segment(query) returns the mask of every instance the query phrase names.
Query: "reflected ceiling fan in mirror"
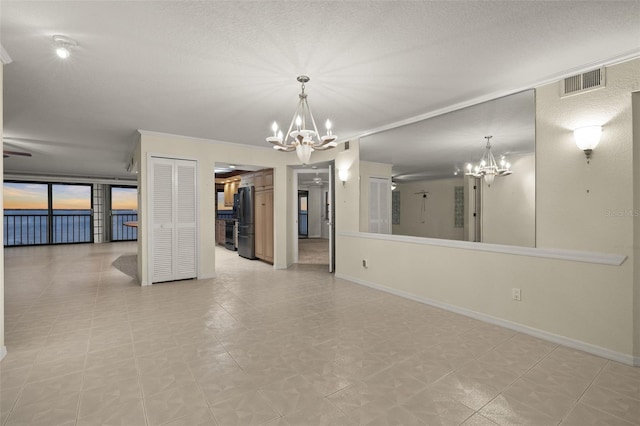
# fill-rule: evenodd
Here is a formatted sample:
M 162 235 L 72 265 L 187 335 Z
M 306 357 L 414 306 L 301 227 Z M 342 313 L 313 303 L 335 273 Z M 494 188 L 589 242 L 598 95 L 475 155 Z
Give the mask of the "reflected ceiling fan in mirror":
M 316 171 L 316 176 L 312 179 L 313 184 L 320 185 L 328 184 L 329 183 L 328 180 L 324 180 L 320 177 L 318 173 Z
M 23 157 L 32 157 L 31 153 L 21 149 L 23 148 L 16 143 L 19 140 L 15 140 L 12 138 L 8 138 L 4 137 L 6 138 L 2 138 L 3 150 L 3 158 L 6 158 L 14 156 Z M 4 149 L 5 147 L 14 148 L 14 147 L 18 149 L 17 151 L 10 149 Z
M 24 152 L 7 150 L 3 150 L 3 158 L 5 158 L 15 156 L 28 157 L 32 157 L 32 154 L 28 152 Z

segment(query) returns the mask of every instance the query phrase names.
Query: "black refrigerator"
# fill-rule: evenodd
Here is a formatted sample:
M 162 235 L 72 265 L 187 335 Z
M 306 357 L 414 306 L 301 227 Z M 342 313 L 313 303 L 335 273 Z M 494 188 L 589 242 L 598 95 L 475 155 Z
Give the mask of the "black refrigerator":
M 238 252 L 240 256 L 250 259 L 256 259 L 255 254 L 255 216 L 254 212 L 255 194 L 255 188 L 252 186 L 238 188 L 239 201 L 238 199 Z

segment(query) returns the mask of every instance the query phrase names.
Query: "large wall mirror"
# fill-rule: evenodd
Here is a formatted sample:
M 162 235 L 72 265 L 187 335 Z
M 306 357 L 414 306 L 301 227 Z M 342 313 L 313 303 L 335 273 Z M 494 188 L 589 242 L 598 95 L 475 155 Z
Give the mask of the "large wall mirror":
M 392 164 L 392 234 L 535 247 L 535 95 L 533 90 L 529 90 L 361 138 L 360 149 L 361 161 Z M 487 154 L 487 139 L 489 135 L 492 154 L 501 170 L 509 168 L 511 172 L 491 179 L 469 175 L 469 164 L 473 173 Z

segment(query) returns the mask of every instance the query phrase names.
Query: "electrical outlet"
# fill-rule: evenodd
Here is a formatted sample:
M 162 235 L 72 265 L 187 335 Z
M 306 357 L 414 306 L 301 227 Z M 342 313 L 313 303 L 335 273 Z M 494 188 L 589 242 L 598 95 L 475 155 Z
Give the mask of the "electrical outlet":
M 520 288 L 513 288 L 512 291 L 512 296 L 513 300 L 520 301 L 521 301 L 521 292 Z
M 364 268 L 368 268 L 368 263 L 367 259 L 363 259 L 362 261 L 362 265 Z

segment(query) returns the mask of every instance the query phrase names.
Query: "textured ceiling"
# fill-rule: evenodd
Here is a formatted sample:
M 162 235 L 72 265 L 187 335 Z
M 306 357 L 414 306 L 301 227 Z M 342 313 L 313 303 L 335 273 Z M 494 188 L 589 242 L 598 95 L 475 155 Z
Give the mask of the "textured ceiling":
M 299 87 L 294 78 L 302 73 L 312 77 L 306 91 L 318 122 L 331 117 L 337 134 L 345 138 L 475 99 L 527 88 L 538 82 L 614 58 L 635 55 L 640 51 L 640 2 L 370 2 L 278 2 L 229 2 L 115 1 L 103 2 L 5 1 L 0 2 L 0 42 L 14 61 L 4 68 L 4 141 L 13 149 L 30 150 L 32 158 L 5 158 L 5 172 L 16 172 L 127 178 L 126 164 L 133 147 L 135 131 L 139 129 L 269 147 L 265 140 L 272 120 L 287 125 L 295 107 Z M 79 45 L 66 63 L 55 57 L 51 35 L 61 34 L 75 39 Z

